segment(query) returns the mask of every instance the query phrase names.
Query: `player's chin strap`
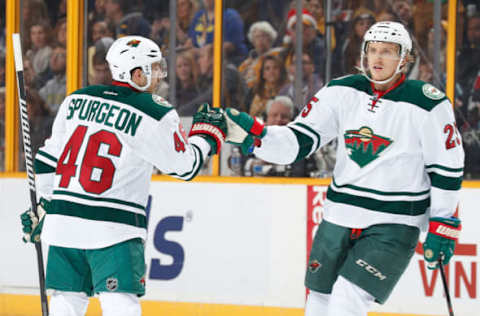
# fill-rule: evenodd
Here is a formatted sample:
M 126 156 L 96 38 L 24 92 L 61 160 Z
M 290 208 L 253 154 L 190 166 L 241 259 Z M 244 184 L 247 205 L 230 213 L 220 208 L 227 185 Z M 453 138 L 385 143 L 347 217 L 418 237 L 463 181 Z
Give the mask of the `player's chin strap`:
M 375 80 L 369 76 L 365 68 L 364 63 L 365 53 L 363 49 L 362 48 L 361 55 L 361 63 L 360 61 L 361 67 L 361 71 L 366 78 L 371 82 L 377 84 L 385 84 L 389 82 L 395 78 L 397 74 L 402 73 L 401 69 L 402 67 L 402 60 L 405 58 L 406 54 L 406 50 L 401 53 L 400 59 L 395 72 L 394 72 L 390 78 L 383 80 Z

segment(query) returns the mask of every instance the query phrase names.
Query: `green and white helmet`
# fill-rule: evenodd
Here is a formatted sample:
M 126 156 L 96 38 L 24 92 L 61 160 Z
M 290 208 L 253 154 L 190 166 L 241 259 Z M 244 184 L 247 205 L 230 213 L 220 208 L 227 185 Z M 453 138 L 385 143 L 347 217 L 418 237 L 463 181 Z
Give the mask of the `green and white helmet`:
M 367 78 L 369 80 L 375 83 L 381 84 L 386 83 L 393 79 L 395 75 L 401 72 L 401 61 L 412 51 L 412 41 L 410 36 L 403 24 L 397 22 L 385 21 L 383 22 L 378 22 L 372 25 L 365 33 L 361 49 L 361 69 L 363 73 Z M 400 47 L 400 60 L 396 70 L 391 78 L 381 81 L 377 81 L 370 78 L 366 71 L 364 63 L 367 47 L 369 42 L 385 42 L 398 44 Z
M 126 36 L 118 39 L 112 44 L 107 53 L 106 57 L 113 79 L 120 82 L 124 82 L 141 91 L 145 91 L 150 85 L 152 81 L 152 64 L 158 61 L 161 65 L 160 77 L 164 79 L 167 75 L 166 65 L 159 47 L 156 43 L 151 40 L 141 36 Z M 147 82 L 145 86 L 141 87 L 134 83 L 131 79 L 131 71 L 136 68 L 141 68 L 147 78 Z

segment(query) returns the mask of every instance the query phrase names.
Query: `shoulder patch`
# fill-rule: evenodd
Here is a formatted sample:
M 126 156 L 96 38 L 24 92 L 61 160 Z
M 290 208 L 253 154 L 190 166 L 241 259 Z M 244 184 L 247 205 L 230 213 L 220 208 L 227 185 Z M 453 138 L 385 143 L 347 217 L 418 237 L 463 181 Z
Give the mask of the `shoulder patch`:
M 155 94 L 152 94 L 152 100 L 156 103 L 162 106 L 171 107 L 173 106 L 167 101 L 167 100 L 160 96 Z
M 432 85 L 428 83 L 427 83 L 422 86 L 422 88 L 423 94 L 427 97 L 434 100 L 439 100 L 443 98 L 444 98 L 445 94 L 436 88 Z

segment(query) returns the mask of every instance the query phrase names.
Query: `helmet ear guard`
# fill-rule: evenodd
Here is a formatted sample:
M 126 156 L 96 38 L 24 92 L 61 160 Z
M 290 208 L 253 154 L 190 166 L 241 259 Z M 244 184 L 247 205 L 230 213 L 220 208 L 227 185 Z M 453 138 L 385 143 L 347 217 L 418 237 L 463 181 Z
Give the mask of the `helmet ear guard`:
M 407 57 L 412 50 L 412 41 L 408 32 L 402 23 L 385 21 L 376 23 L 370 27 L 365 34 L 364 37 L 361 48 L 361 60 L 360 64 L 362 72 L 367 79 L 373 83 L 382 84 L 386 83 L 392 80 L 397 74 L 402 72 L 402 69 L 405 64 L 402 65 L 402 61 L 407 59 Z M 369 42 L 384 42 L 398 44 L 400 47 L 400 60 L 394 73 L 390 78 L 381 81 L 375 80 L 369 76 L 365 68 L 364 61 L 365 60 L 367 47 Z
M 145 91 L 151 84 L 153 71 L 152 64 L 159 62 L 161 66 L 160 75 L 159 73 L 160 78 L 165 78 L 167 74 L 166 69 L 166 64 L 162 56 L 160 49 L 156 43 L 149 39 L 139 36 L 128 36 L 117 39 L 111 46 L 107 53 L 106 59 L 109 65 L 113 80 L 124 82 L 141 91 Z M 139 67 L 145 74 L 147 81 L 146 86 L 139 86 L 134 82 L 132 80 L 131 71 Z

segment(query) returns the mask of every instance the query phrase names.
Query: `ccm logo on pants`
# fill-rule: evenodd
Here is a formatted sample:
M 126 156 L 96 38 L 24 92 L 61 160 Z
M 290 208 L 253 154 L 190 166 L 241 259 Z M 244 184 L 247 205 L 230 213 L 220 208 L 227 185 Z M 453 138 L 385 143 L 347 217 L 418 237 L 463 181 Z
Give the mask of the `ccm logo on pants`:
M 363 260 L 362 259 L 358 259 L 355 263 L 361 267 L 366 268 L 364 269 L 373 275 L 373 276 L 378 278 L 381 280 L 383 280 L 387 278 L 387 277 L 374 267 L 369 264 Z

